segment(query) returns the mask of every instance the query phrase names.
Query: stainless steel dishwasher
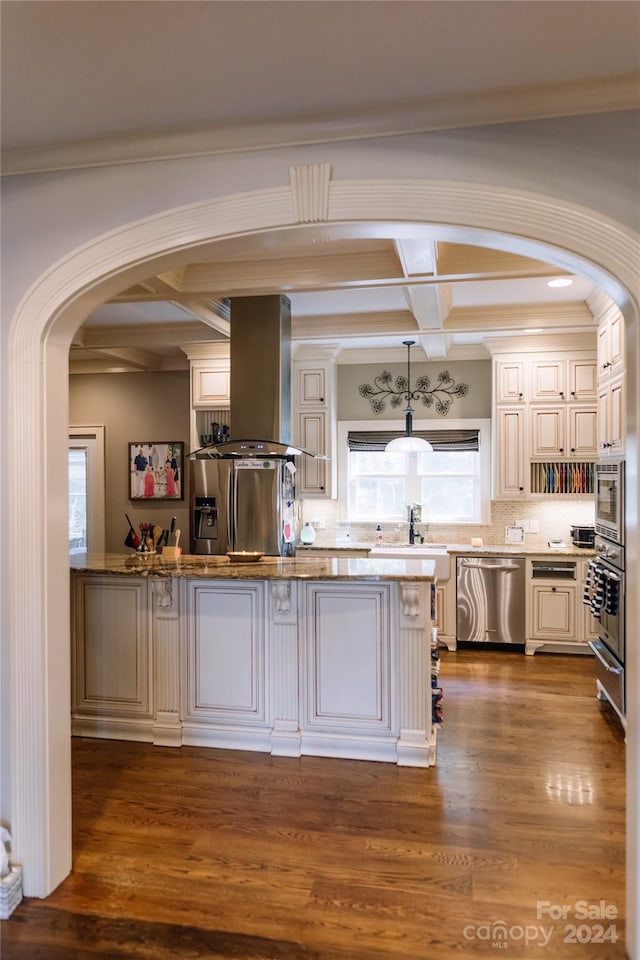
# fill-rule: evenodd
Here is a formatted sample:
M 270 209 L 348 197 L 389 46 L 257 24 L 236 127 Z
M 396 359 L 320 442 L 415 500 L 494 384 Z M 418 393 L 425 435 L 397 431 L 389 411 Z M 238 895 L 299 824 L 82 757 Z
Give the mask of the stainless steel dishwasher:
M 457 639 L 459 644 L 480 643 L 518 645 L 525 648 L 525 558 L 462 556 L 457 559 Z

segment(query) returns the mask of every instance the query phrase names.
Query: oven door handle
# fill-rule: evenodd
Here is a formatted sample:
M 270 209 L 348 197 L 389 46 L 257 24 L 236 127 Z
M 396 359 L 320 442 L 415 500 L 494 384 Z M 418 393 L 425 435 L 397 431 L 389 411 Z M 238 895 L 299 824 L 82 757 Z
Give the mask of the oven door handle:
M 608 672 L 617 675 L 621 675 L 623 672 L 623 668 L 613 660 L 613 659 L 605 650 L 602 644 L 598 641 L 588 641 L 589 646 L 595 655 Z

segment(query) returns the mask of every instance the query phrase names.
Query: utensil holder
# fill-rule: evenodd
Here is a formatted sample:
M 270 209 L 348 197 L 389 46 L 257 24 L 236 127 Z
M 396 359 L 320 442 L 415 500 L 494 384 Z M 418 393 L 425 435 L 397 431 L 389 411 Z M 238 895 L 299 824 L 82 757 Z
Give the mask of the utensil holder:
M 162 555 L 163 559 L 175 559 L 179 558 L 182 553 L 182 547 L 170 546 L 164 546 L 162 549 Z

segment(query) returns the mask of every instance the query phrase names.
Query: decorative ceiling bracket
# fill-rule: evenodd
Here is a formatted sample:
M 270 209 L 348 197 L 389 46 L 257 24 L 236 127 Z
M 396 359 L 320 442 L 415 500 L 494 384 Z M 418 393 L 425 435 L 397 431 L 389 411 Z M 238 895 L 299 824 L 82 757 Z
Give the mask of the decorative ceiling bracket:
M 323 222 L 328 220 L 329 206 L 329 191 L 331 176 L 331 164 L 316 164 L 290 168 L 290 180 L 293 197 L 295 219 L 297 223 L 306 223 Z

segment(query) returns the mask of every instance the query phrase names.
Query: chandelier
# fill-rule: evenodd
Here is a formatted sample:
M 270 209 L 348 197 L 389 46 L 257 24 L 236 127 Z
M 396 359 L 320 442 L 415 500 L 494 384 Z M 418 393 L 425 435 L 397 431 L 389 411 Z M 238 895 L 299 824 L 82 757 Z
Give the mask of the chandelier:
M 412 422 L 414 410 L 411 406 L 411 401 L 417 399 L 419 394 L 411 388 L 410 363 L 410 354 L 411 348 L 416 342 L 412 340 L 403 341 L 403 345 L 407 347 L 407 369 L 406 390 L 401 391 L 400 395 L 408 402 L 405 411 L 405 435 L 391 440 L 385 447 L 386 452 L 429 452 L 433 450 L 432 445 L 426 440 L 412 434 Z

